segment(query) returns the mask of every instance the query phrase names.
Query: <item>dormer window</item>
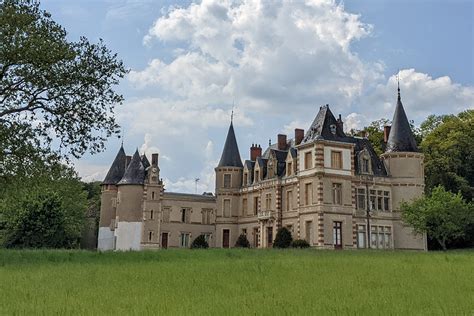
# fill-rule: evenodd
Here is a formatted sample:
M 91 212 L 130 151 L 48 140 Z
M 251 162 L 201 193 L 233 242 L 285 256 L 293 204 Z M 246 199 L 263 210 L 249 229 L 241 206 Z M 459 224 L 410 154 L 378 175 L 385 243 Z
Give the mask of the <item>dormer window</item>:
M 363 157 L 362 160 L 362 172 L 365 173 L 369 173 L 369 159 L 367 157 Z
M 369 152 L 365 149 L 364 150 L 360 152 L 358 156 L 359 168 L 360 173 L 365 174 L 372 174 L 372 170 L 371 159 Z
M 230 188 L 231 186 L 231 174 L 224 174 L 224 188 Z
M 287 165 L 286 170 L 287 176 L 291 176 L 293 173 L 293 166 L 292 162 L 288 162 Z
M 259 171 L 260 170 L 255 170 L 255 182 L 258 182 L 260 180 Z
M 247 186 L 248 174 L 247 172 L 244 172 L 243 177 L 243 186 Z

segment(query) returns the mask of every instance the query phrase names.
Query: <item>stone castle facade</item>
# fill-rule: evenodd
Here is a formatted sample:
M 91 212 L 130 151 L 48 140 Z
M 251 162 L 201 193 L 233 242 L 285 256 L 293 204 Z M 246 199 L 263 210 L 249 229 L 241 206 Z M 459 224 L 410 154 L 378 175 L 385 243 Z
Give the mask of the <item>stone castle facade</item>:
M 198 195 L 166 192 L 161 178 L 157 154 L 153 154 L 151 161 L 137 152 L 130 158 L 121 147 L 102 185 L 101 209 L 98 242 L 98 250 L 132 250 L 189 247 L 193 239 L 204 234 L 211 247 L 226 248 L 233 247 L 239 235 L 245 234 L 253 248 L 271 248 L 278 228 L 287 227 L 295 239 L 305 239 L 312 247 L 336 249 L 370 248 L 383 249 L 409 249 L 426 250 L 426 236 L 414 234 L 412 228 L 402 222 L 399 207 L 401 202 L 411 200 L 422 195 L 424 188 L 423 155 L 419 153 L 399 93 L 392 124 L 385 129 L 386 152 L 378 157 L 367 138 L 350 136 L 344 133 L 341 117 L 336 119 L 328 106 L 322 106 L 308 130 L 296 129 L 292 140 L 285 135 L 278 135 L 276 144 L 271 144 L 264 152 L 259 145 L 251 145 L 249 160 L 242 161 L 231 122 L 221 159 L 215 170 L 216 176 L 215 194 Z

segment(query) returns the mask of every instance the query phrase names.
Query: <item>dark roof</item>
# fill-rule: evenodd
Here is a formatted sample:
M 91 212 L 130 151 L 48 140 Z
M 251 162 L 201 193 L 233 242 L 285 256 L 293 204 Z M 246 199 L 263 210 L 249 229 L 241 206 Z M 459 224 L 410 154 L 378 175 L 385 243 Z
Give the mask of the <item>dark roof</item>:
M 221 158 L 218 167 L 238 167 L 243 168 L 243 166 L 238 147 L 234 131 L 233 125 L 231 122 L 228 132 L 226 140 Z
M 354 150 L 355 154 L 355 169 L 357 174 L 361 174 L 361 167 L 359 164 L 359 159 L 358 159 L 360 151 L 366 150 L 370 156 L 372 171 L 373 175 L 378 176 L 387 176 L 387 174 L 384 163 L 381 160 L 377 155 L 372 145 L 368 139 L 364 138 L 354 138 L 355 146 Z
M 125 172 L 126 166 L 126 154 L 123 148 L 123 146 L 121 146 L 105 178 L 102 183 L 103 184 L 117 184 L 122 178 Z
M 145 154 L 141 157 L 141 160 L 145 170 L 149 167 L 151 166 L 151 165 Z
M 247 160 L 245 162 L 245 166 L 246 166 L 248 170 L 253 170 L 255 165 L 255 161 Z
M 179 198 L 205 201 L 209 201 L 211 202 L 216 200 L 216 196 L 212 195 L 204 194 L 199 195 L 199 194 L 182 193 L 172 192 L 164 192 L 163 195 L 164 198 L 179 199 Z
M 130 163 L 125 171 L 123 178 L 122 178 L 118 184 L 120 185 L 143 184 L 144 182 L 145 174 L 145 170 L 139 154 L 137 149 L 135 153 L 136 154 L 134 154 Z
M 400 90 L 398 90 L 398 98 L 397 103 L 394 114 L 390 131 L 389 136 L 386 147 L 386 152 L 417 152 L 418 150 L 411 128 L 402 104 L 400 94 Z
M 261 179 L 265 179 L 267 172 L 267 165 L 268 159 L 260 157 L 257 157 L 256 164 L 260 165 L 259 166 L 262 171 L 261 176 L 260 174 Z
M 289 150 L 290 153 L 292 158 L 298 157 L 297 156 L 297 150 L 293 147 L 292 146 Z
M 329 104 L 321 107 L 316 117 L 304 137 L 302 143 L 308 143 L 313 141 L 317 139 L 321 139 L 339 141 L 343 140 L 346 136 L 341 125 L 337 121 L 333 114 L 329 108 Z M 334 125 L 334 130 L 330 127 Z

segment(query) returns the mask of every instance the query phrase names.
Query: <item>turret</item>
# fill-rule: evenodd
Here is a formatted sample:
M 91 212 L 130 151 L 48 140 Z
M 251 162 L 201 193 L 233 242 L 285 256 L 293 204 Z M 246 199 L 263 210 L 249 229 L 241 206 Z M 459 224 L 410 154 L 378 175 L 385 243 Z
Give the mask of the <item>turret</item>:
M 116 217 L 117 227 L 115 232 L 116 240 L 116 250 L 139 250 L 142 236 L 142 221 L 143 211 L 142 207 L 143 191 L 143 186 L 145 179 L 145 169 L 143 165 L 142 160 L 137 150 L 133 156 L 122 178 L 118 183 L 117 208 Z
M 110 250 L 114 249 L 114 230 L 115 224 L 114 222 L 116 215 L 117 184 L 124 175 L 126 166 L 126 155 L 122 145 L 121 146 L 101 186 L 101 201 L 100 216 L 98 236 L 98 250 Z
M 216 221 L 217 224 L 223 224 L 216 232 L 216 245 L 223 247 L 233 246 L 238 236 L 237 225 L 237 216 L 239 215 L 240 203 L 240 199 L 238 193 L 242 185 L 243 166 L 238 147 L 232 122 L 231 122 L 220 161 L 218 165 L 215 169 L 216 175 L 217 216 Z

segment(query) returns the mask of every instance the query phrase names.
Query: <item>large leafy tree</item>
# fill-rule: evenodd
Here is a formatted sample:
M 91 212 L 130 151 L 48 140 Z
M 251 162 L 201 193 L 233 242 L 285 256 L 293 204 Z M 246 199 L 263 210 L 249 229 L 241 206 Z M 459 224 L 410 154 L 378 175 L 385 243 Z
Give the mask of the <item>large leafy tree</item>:
M 455 193 L 460 192 L 466 200 L 471 201 L 474 196 L 474 148 L 472 141 L 474 138 L 474 110 L 467 110 L 457 115 L 441 116 L 430 116 L 426 121 L 422 123 L 421 128 L 427 132 L 421 144 L 421 149 L 425 156 L 425 180 L 427 192 L 438 185 L 442 185 L 448 190 Z
M 472 237 L 468 235 L 474 224 L 474 208 L 472 203 L 466 203 L 463 199 L 460 193 L 455 194 L 445 190 L 441 185 L 434 188 L 429 196 L 424 196 L 410 203 L 404 202 L 401 206 L 402 214 L 404 221 L 412 226 L 417 233 L 427 233 L 427 236 L 437 241 L 444 251 L 446 250 L 449 243 L 464 238 L 468 239 Z
M 15 168 L 21 169 L 25 159 L 29 160 L 33 156 L 42 159 L 53 157 L 79 157 L 87 151 L 94 153 L 103 150 L 105 140 L 120 131 L 113 115 L 115 106 L 123 101 L 123 97 L 114 91 L 114 87 L 127 72 L 122 62 L 105 45 L 101 40 L 97 43 L 92 43 L 83 37 L 74 42 L 68 40 L 66 30 L 52 19 L 49 13 L 40 9 L 39 2 L 32 0 L 2 0 L 0 6 L 0 176 L 7 172 L 15 173 Z

